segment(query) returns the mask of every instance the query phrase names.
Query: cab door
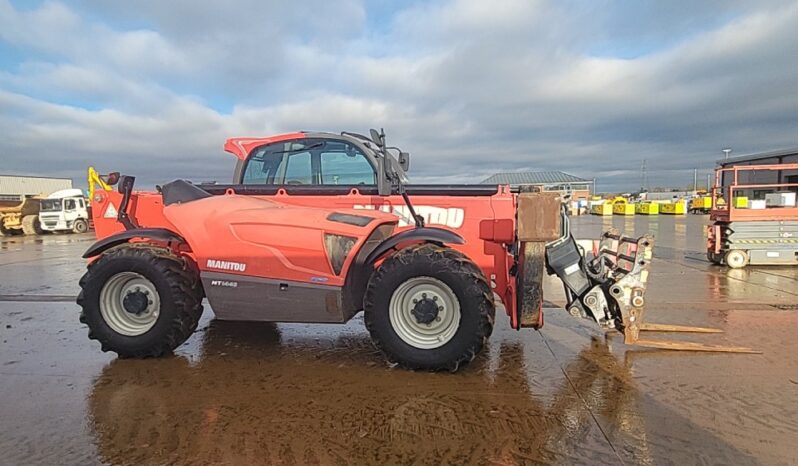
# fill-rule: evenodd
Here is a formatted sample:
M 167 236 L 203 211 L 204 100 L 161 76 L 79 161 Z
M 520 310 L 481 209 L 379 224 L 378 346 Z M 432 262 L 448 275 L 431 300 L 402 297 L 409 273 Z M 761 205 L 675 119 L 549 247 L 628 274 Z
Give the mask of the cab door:
M 63 201 L 63 206 L 64 218 L 68 225 L 72 223 L 78 216 L 78 199 L 74 198 L 65 198 Z

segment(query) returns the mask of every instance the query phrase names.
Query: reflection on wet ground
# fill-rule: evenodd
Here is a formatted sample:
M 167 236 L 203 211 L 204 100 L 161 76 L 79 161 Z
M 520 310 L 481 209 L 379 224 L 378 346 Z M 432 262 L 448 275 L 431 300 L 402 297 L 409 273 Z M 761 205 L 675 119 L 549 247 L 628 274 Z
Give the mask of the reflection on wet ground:
M 543 332 L 510 330 L 501 318 L 484 355 L 458 374 L 426 374 L 387 368 L 370 342 L 360 317 L 343 326 L 230 323 L 215 321 L 207 311 L 196 334 L 173 357 L 156 360 L 117 360 L 88 341 L 73 304 L 49 297 L 67 296 L 75 290 L 70 278 L 83 272 L 79 255 L 87 243 L 72 237 L 47 237 L 43 243 L 3 243 L 0 291 L 0 439 L 1 463 L 16 464 L 512 464 L 545 463 L 714 464 L 797 463 L 798 454 L 792 444 L 798 436 L 798 363 L 795 358 L 798 313 L 773 307 L 794 302 L 796 276 L 794 270 L 748 269 L 733 274 L 702 262 L 691 222 L 676 228 L 679 218 L 654 222 L 645 219 L 629 226 L 658 225 L 658 263 L 650 300 L 652 321 L 718 326 L 727 333 L 710 336 L 714 342 L 748 345 L 764 351 L 764 355 L 718 355 L 666 352 L 625 347 L 619 335 L 605 335 L 585 321 L 575 321 L 562 312 L 549 311 Z M 597 234 L 606 220 L 588 216 L 573 221 L 580 237 Z M 29 302 L 44 295 L 48 302 Z
M 456 375 L 407 373 L 383 368 L 364 334 L 324 339 L 267 325 L 211 323 L 202 339 L 200 359 L 178 357 L 152 364 L 140 361 L 115 361 L 107 366 L 93 387 L 88 404 L 102 457 L 112 462 L 201 462 L 250 463 L 259 461 L 293 463 L 429 464 L 512 463 L 528 461 L 614 463 L 620 458 L 645 463 L 671 455 L 662 441 L 648 441 L 645 417 L 640 415 L 641 396 L 627 367 L 615 358 L 601 339 L 589 339 L 578 355 L 561 365 L 539 341 L 544 363 L 528 361 L 530 347 L 518 342 L 502 341 L 492 347 L 490 356 L 465 373 Z M 690 435 L 692 441 L 711 447 L 714 458 L 730 462 L 745 459 L 745 454 L 655 403 L 647 407 L 675 424 L 664 428 Z M 675 456 L 687 460 L 695 457 L 693 452 Z

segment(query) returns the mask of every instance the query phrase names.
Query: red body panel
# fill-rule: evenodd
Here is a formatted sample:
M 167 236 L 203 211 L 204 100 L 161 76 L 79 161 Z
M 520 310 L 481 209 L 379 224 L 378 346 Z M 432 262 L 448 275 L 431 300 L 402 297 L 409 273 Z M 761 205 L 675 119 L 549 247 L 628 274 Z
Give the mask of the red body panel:
M 337 212 L 363 215 L 375 219 L 365 227 L 327 220 L 330 210 L 294 206 L 275 201 L 248 196 L 224 195 L 168 206 L 163 210 L 167 219 L 188 242 L 201 271 L 221 271 L 226 273 L 309 283 L 343 286 L 345 276 L 354 255 L 349 255 L 340 273 L 336 274 L 325 251 L 324 234 L 333 234 L 355 238 L 354 251 L 358 251 L 372 231 L 381 225 L 396 223 L 396 217 L 379 212 L 359 212 L 337 208 Z
M 311 283 L 314 277 L 325 277 L 330 285 L 342 285 L 345 270 L 340 277 L 332 274 L 328 264 L 304 257 L 310 251 L 324 251 L 321 230 L 337 231 L 348 236 L 362 237 L 343 224 L 321 220 L 332 211 L 374 216 L 382 223 L 395 221 L 396 217 L 382 212 L 390 212 L 400 215 L 398 230 L 412 228 L 405 204 L 400 196 L 362 195 L 355 188 L 348 195 L 290 195 L 281 190 L 274 196 L 221 196 L 163 208 L 160 194 L 140 192 L 134 194 L 129 212 L 137 224 L 143 227 L 164 227 L 187 237 L 199 266 L 205 268 L 209 258 L 252 264 L 251 257 L 269 257 L 262 265 L 248 265 L 245 274 L 266 277 L 283 277 Z M 497 194 L 490 196 L 455 196 L 435 195 L 411 196 L 413 204 L 429 225 L 451 230 L 466 239 L 464 245 L 451 245 L 465 254 L 481 268 L 486 277 L 494 283 L 494 290 L 501 298 L 509 316 L 515 317 L 515 285 L 508 273 L 513 259 L 504 246 L 514 241 L 516 198 L 507 187 L 500 187 Z M 114 192 L 97 192 L 93 212 L 97 237 L 101 239 L 124 229 L 114 216 L 121 200 L 121 194 Z M 242 224 L 228 232 L 218 229 L 227 222 Z M 279 205 L 283 210 L 262 212 Z M 248 223 L 259 227 L 244 227 Z

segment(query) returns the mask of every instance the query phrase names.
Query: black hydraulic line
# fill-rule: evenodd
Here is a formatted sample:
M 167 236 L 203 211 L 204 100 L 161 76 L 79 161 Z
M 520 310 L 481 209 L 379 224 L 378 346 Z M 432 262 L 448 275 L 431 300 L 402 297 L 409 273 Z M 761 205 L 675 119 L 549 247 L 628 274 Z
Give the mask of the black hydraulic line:
M 399 191 L 413 218 L 417 228 L 423 228 L 425 225 L 424 218 L 417 214 L 404 188 L 404 186 L 400 180 L 399 185 Z
M 138 229 L 138 226 L 129 215 L 127 211 L 133 188 L 135 179 L 133 176 L 121 176 L 118 190 L 123 194 L 123 197 L 117 215 L 117 220 L 122 223 L 126 230 Z

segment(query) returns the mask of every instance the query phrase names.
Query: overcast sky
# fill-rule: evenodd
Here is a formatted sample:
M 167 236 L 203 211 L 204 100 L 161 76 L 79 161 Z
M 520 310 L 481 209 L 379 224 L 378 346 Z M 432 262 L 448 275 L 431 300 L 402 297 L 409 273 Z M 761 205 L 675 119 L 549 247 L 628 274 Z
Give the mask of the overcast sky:
M 136 175 L 144 186 L 180 178 L 228 182 L 235 159 L 221 150 L 226 136 L 262 136 L 297 130 L 364 131 L 384 126 L 390 142 L 412 153 L 411 180 L 418 182 L 477 182 L 496 171 L 561 170 L 587 178 L 597 177 L 599 190 L 632 190 L 640 186 L 640 161 L 647 160 L 650 185 L 690 184 L 694 167 L 706 174 L 728 145 L 736 155 L 798 145 L 798 3 L 792 1 L 732 1 L 461 0 L 432 2 L 329 0 L 291 1 L 229 0 L 222 2 L 177 0 L 41 2 L 0 0 L 0 173 L 74 177 L 80 184 L 87 166 Z

